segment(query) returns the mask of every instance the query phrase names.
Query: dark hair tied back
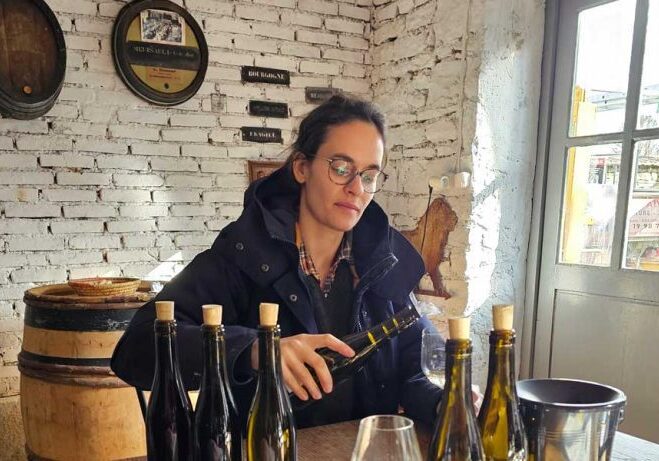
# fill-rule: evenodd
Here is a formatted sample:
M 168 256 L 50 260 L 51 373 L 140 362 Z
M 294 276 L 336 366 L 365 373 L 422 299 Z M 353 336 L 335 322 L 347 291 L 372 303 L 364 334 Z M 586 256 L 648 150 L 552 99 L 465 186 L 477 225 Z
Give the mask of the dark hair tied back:
M 385 117 L 376 105 L 370 102 L 342 94 L 336 94 L 306 115 L 300 124 L 296 140 L 291 147 L 292 152 L 286 163 L 290 165 L 297 156 L 301 154 L 308 159 L 313 159 L 317 153 L 319 148 L 325 140 L 328 128 L 357 120 L 372 123 L 377 129 L 381 136 L 384 144 L 385 138 Z

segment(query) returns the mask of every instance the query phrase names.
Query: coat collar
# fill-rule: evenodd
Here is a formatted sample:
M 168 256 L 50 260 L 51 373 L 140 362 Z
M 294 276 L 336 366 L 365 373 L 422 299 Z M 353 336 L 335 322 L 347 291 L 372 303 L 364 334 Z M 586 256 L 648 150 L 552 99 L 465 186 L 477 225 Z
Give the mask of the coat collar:
M 299 188 L 287 167 L 282 167 L 267 177 L 254 182 L 245 193 L 244 210 L 238 220 L 226 227 L 212 246 L 220 250 L 261 288 L 273 285 L 288 273 L 297 273 L 299 256 L 295 240 L 295 225 L 299 200 Z M 425 271 L 421 257 L 410 243 L 398 232 L 390 227 L 386 214 L 376 202 L 372 200 L 353 231 L 353 253 L 356 269 L 360 278 L 366 276 L 371 290 L 380 297 L 397 302 L 404 302 Z

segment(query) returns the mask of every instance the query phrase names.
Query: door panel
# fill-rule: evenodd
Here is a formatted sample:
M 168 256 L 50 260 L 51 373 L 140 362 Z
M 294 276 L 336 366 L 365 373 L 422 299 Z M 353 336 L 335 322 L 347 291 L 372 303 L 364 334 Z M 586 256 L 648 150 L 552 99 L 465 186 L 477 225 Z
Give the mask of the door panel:
M 647 15 L 651 8 L 659 8 L 658 0 L 567 0 L 557 0 L 559 7 L 556 41 L 556 52 L 548 141 L 539 279 L 531 371 L 534 377 L 561 377 L 586 379 L 618 387 L 627 394 L 628 403 L 623 430 L 659 443 L 659 393 L 651 390 L 659 386 L 659 274 L 655 261 L 659 263 L 659 127 L 649 126 L 652 98 L 657 95 L 656 107 L 659 115 L 659 78 L 641 78 L 649 69 L 659 76 L 659 65 L 643 65 L 647 30 L 659 30 L 659 14 Z M 638 125 L 640 94 L 643 98 L 641 105 L 647 124 Z
M 659 310 L 656 305 L 636 302 L 632 299 L 606 297 L 588 293 L 557 291 L 555 299 L 554 326 L 552 338 L 551 376 L 559 378 L 577 378 L 609 384 L 623 390 L 628 399 L 624 422 L 619 429 L 647 439 L 656 438 L 656 410 L 659 406 L 659 395 L 656 391 L 656 385 L 659 381 L 659 367 L 654 356 L 650 351 L 657 351 L 657 333 L 659 329 Z

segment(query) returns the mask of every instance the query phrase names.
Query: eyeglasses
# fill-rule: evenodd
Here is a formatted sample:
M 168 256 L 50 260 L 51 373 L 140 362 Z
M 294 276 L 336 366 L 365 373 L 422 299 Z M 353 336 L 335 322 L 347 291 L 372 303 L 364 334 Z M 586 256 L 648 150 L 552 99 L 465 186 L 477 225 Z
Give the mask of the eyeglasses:
M 351 183 L 355 177 L 360 176 L 362 184 L 365 192 L 373 194 L 381 190 L 388 177 L 389 176 L 378 168 L 373 167 L 358 171 L 354 163 L 349 160 L 340 158 L 329 159 L 323 158 L 328 164 L 328 174 L 331 181 L 336 184 L 341 185 L 346 185 Z

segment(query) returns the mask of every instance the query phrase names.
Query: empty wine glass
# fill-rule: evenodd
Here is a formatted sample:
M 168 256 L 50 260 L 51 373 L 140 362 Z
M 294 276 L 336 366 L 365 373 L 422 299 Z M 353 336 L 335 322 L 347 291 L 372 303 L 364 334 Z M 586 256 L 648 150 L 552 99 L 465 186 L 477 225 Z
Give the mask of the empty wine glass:
M 352 454 L 351 461 L 421 461 L 422 459 L 413 421 L 406 417 L 395 415 L 375 415 L 364 418 L 360 421 L 359 430 L 356 443 Z
M 444 340 L 437 330 L 433 328 L 425 328 L 422 332 L 421 361 L 421 366 L 424 373 L 431 383 L 443 389 L 445 385 L 445 355 Z

